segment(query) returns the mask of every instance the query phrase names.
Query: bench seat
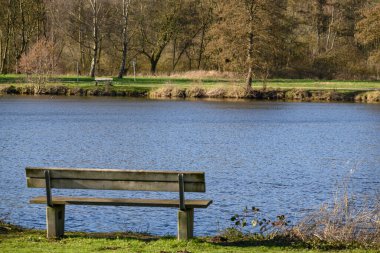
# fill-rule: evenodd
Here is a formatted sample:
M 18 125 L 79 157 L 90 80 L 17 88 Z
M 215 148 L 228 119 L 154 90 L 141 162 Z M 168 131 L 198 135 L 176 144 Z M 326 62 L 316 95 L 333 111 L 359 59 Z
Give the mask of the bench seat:
M 179 204 L 179 200 L 157 199 L 142 199 L 120 198 L 102 198 L 68 197 L 62 197 L 58 196 L 56 197 L 52 197 L 52 204 L 55 205 L 101 205 L 108 206 L 106 205 L 115 206 L 121 206 L 160 207 L 169 207 L 178 208 Z M 187 208 L 207 208 L 212 202 L 212 200 L 185 200 L 185 204 Z M 32 204 L 47 204 L 46 196 L 40 196 L 31 199 L 30 202 Z

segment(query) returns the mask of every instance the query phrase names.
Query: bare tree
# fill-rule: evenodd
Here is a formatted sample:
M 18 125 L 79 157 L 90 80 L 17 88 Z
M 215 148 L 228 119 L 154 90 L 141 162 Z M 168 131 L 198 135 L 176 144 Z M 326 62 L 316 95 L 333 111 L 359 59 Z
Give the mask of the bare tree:
M 18 62 L 23 54 L 27 51 L 29 44 L 37 40 L 42 36 L 46 36 L 46 16 L 45 5 L 42 0 L 1 0 L 0 3 L 1 8 L 0 13 L 0 49 L 1 53 L 0 57 L 1 61 L 0 65 L 1 73 L 9 73 L 14 69 L 17 73 Z
M 138 52 L 145 56 L 149 59 L 151 67 L 150 68 L 151 74 L 155 75 L 156 73 L 158 63 L 164 50 L 173 37 L 181 12 L 180 10 L 182 5 L 181 1 L 172 0 L 158 1 L 148 1 L 140 1 L 139 15 L 139 19 L 138 23 L 139 27 L 139 45 Z
M 255 35 L 254 31 L 255 21 L 255 17 L 258 6 L 257 0 L 245 0 L 244 5 L 248 19 L 247 26 L 248 24 L 248 30 L 247 37 L 248 41 L 247 48 L 247 61 L 248 68 L 246 80 L 246 86 L 247 90 L 250 90 L 252 85 L 253 78 L 254 60 L 254 41 Z
M 129 13 L 130 7 L 132 0 L 123 0 L 122 7 L 123 26 L 122 37 L 122 59 L 120 69 L 118 76 L 118 78 L 122 78 L 123 76 L 126 72 L 126 65 L 128 48 L 129 36 L 128 37 L 129 29 Z
M 93 42 L 92 49 L 92 57 L 90 69 L 90 74 L 88 74 L 92 77 L 95 77 L 96 68 L 98 63 L 99 46 L 100 42 L 99 23 L 99 13 L 101 9 L 101 3 L 98 3 L 98 0 L 89 0 L 91 6 L 92 12 L 92 31 L 93 29 L 92 38 L 92 44 Z

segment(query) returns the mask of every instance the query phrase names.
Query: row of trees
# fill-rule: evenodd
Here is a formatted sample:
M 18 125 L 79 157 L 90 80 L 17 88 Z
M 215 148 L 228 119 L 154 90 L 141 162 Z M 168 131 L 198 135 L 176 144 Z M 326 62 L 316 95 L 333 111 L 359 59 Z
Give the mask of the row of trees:
M 245 73 L 248 87 L 254 78 L 282 77 L 293 78 L 323 78 L 359 79 L 380 78 L 380 2 L 373 0 L 281 0 L 276 1 L 262 0 L 81 0 L 74 1 L 55 0 L 0 0 L 0 73 L 12 73 L 19 72 L 20 62 L 26 62 L 21 58 L 28 56 L 35 46 L 41 47 L 41 40 L 49 41 L 49 47 L 55 55 L 54 59 L 58 70 L 63 73 L 77 72 L 94 76 L 98 74 L 117 75 L 121 77 L 127 73 L 132 61 L 136 63 L 140 72 L 150 72 L 154 74 L 158 71 L 166 73 L 193 70 L 215 70 Z

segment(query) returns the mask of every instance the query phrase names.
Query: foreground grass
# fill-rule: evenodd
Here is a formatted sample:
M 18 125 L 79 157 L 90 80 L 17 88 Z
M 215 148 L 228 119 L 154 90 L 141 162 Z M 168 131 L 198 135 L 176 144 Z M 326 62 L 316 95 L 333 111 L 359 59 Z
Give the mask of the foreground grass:
M 32 230 L 17 231 L 0 234 L 0 252 L 99 252 L 155 252 L 159 253 L 174 252 L 189 252 L 193 253 L 198 252 L 266 252 L 270 253 L 281 252 L 292 252 L 297 253 L 306 252 L 311 253 L 326 252 L 326 250 L 309 249 L 303 246 L 287 244 L 285 243 L 267 240 L 263 241 L 250 241 L 226 243 L 212 243 L 209 238 L 194 239 L 189 241 L 178 241 L 174 238 L 170 237 L 158 237 L 138 234 L 124 233 L 112 233 L 104 234 L 71 232 L 66 235 L 64 239 L 60 240 L 46 240 L 44 231 Z M 328 252 L 354 253 L 379 252 L 375 250 L 353 249 L 347 250 L 329 250 Z

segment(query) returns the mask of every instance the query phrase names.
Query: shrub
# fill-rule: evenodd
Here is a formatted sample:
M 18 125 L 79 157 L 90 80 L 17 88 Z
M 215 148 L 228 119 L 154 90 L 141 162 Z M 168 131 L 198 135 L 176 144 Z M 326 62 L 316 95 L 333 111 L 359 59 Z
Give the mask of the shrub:
M 157 89 L 151 91 L 149 94 L 150 97 L 171 97 L 172 92 L 173 88 L 174 87 L 170 85 L 166 85 L 166 86 L 161 87 Z
M 310 95 L 310 92 L 302 89 L 293 89 L 286 92 L 285 97 L 286 99 L 295 100 L 305 100 L 309 99 Z
M 245 86 L 237 85 L 233 85 L 229 87 L 228 86 L 226 97 L 231 98 L 245 98 L 249 96 L 250 95 Z
M 206 96 L 206 92 L 204 88 L 197 86 L 192 86 L 186 89 L 186 97 L 199 98 L 204 97 Z
M 380 91 L 369 91 L 371 92 L 367 92 L 357 95 L 355 98 L 356 101 L 371 103 L 373 103 L 380 102 Z
M 49 78 L 54 72 L 57 66 L 57 55 L 54 44 L 52 41 L 44 39 L 37 41 L 27 53 L 22 55 L 19 65 L 20 70 L 24 73 L 27 74 L 31 82 L 34 82 L 38 84 L 42 84 L 46 83 Z
M 12 85 L 10 86 L 6 89 L 6 93 L 11 94 L 18 94 L 18 91 L 16 87 Z
M 226 89 L 222 87 L 215 87 L 213 88 L 212 88 L 206 92 L 207 97 L 216 98 L 224 98 L 226 94 Z

